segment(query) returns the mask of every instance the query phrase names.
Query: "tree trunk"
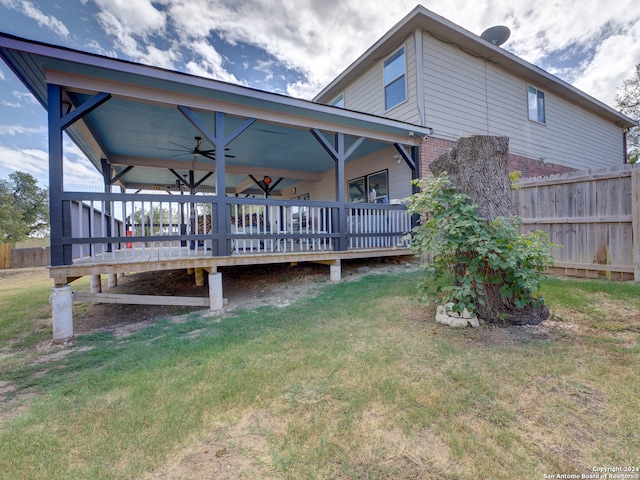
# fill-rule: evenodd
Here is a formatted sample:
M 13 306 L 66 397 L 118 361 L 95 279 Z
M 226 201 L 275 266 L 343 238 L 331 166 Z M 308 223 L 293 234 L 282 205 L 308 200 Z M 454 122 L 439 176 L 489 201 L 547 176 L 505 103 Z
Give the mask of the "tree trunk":
M 481 136 L 473 136 L 459 139 L 455 147 L 443 154 L 429 166 L 435 177 L 446 171 L 452 183 L 457 190 L 470 196 L 472 202 L 479 205 L 479 214 L 489 222 L 500 216 L 508 217 L 517 214 L 513 202 L 507 167 L 509 137 Z
M 459 139 L 455 147 L 443 154 L 430 165 L 431 172 L 437 176 L 446 171 L 455 189 L 465 193 L 479 206 L 478 213 L 489 222 L 499 217 L 509 217 L 517 214 L 513 203 L 509 176 L 507 168 L 508 158 L 508 137 L 482 136 L 473 136 Z M 531 306 L 520 309 L 515 306 L 512 298 L 502 299 L 499 294 L 500 286 L 487 283 L 483 286 L 487 297 L 485 305 L 477 305 L 479 316 L 486 321 L 494 323 L 509 323 L 514 325 L 539 324 L 550 316 L 546 306 L 535 307 Z M 456 265 L 456 271 L 466 271 L 464 265 Z

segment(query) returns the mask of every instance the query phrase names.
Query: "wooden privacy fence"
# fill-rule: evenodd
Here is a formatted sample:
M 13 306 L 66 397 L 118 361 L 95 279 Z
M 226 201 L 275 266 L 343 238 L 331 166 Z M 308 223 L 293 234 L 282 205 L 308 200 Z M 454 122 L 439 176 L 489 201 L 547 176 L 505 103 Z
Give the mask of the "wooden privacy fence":
M 12 248 L 10 244 L 0 244 L 0 269 L 4 269 L 11 268 L 11 252 Z
M 611 279 L 640 281 L 640 167 L 626 165 L 609 169 L 570 173 L 545 177 L 523 179 L 518 182 L 520 189 L 513 192 L 518 215 L 523 219 L 522 231 L 542 230 L 547 232 L 550 242 L 561 246 L 552 248 L 552 254 L 556 260 L 552 273 L 593 278 L 604 276 Z
M 15 249 L 8 244 L 0 244 L 0 269 L 50 266 L 50 247 L 20 248 Z
M 13 249 L 11 256 L 11 267 L 14 268 L 37 267 L 50 265 L 50 247 L 35 247 L 33 248 L 27 248 Z

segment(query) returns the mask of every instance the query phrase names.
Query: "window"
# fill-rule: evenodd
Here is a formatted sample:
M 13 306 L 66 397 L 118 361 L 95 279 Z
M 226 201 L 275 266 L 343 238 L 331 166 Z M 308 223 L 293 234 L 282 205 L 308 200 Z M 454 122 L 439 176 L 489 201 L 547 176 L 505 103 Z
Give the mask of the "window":
M 330 103 L 331 106 L 339 107 L 340 108 L 344 108 L 344 94 L 341 94 L 331 102 Z
M 388 188 L 388 171 L 385 170 L 348 181 L 348 201 L 356 203 L 389 203 Z
M 388 110 L 406 100 L 405 62 L 405 49 L 402 47 L 384 62 L 384 76 L 385 109 Z
M 359 178 L 355 179 L 348 182 L 348 194 L 349 202 L 353 202 L 358 203 L 367 201 L 367 191 L 364 176 Z
M 529 119 L 541 123 L 546 123 L 545 106 L 545 93 L 531 86 L 528 86 L 528 105 Z
M 388 190 L 388 174 L 386 170 L 384 171 L 378 172 L 367 176 L 368 189 L 369 195 L 369 203 L 389 203 Z

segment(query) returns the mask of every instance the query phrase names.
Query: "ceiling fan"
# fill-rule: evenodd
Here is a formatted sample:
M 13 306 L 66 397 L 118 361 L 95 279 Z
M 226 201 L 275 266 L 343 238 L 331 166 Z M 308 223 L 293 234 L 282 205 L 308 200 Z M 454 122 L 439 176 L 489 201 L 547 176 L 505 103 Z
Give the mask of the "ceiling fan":
M 179 147 L 184 152 L 172 156 L 177 157 L 190 154 L 194 154 L 194 162 L 198 156 L 203 156 L 210 159 L 215 161 L 215 148 L 209 149 L 204 149 L 204 142 L 200 136 L 193 137 L 196 141 L 195 147 L 191 148 L 174 142 L 170 142 L 170 143 Z M 225 158 L 235 158 L 235 155 L 225 154 Z M 225 152 L 229 151 L 229 148 L 225 148 Z M 173 151 L 178 151 L 174 149 Z

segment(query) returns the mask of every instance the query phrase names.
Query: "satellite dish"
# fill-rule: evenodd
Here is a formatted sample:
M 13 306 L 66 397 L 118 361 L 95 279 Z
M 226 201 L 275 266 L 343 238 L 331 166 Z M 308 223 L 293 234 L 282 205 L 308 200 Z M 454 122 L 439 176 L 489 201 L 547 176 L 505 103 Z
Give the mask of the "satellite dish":
M 501 45 L 507 41 L 510 35 L 510 31 L 508 27 L 504 26 L 495 26 L 487 29 L 481 34 L 481 38 L 497 46 Z

